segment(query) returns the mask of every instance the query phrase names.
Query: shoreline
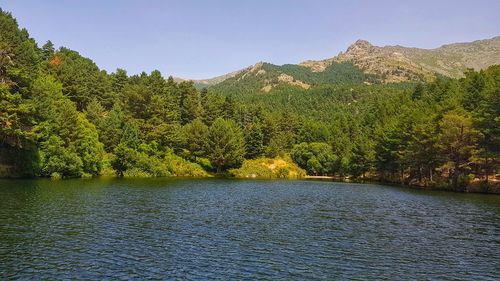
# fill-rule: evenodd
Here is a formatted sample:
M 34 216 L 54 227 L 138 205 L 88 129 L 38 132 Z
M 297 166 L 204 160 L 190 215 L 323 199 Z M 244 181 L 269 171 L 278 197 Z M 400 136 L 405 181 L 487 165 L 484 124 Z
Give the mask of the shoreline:
M 373 183 L 391 186 L 414 189 L 416 190 L 435 191 L 443 191 L 457 193 L 485 194 L 500 195 L 500 184 L 498 183 L 489 187 L 490 190 L 486 191 L 481 190 L 481 187 L 474 185 L 474 182 L 470 182 L 468 186 L 462 191 L 449 188 L 445 188 L 424 186 L 407 184 L 396 182 L 386 181 L 374 179 L 367 178 L 361 179 L 354 179 L 338 177 L 328 176 L 307 176 L 303 178 L 307 180 L 329 181 L 351 183 Z
M 213 179 L 256 180 L 288 181 L 290 180 L 323 181 L 327 181 L 344 183 L 375 184 L 426 191 L 441 191 L 457 193 L 500 195 L 500 185 L 491 186 L 489 191 L 483 191 L 478 187 L 472 185 L 472 181 L 463 191 L 436 187 L 427 187 L 416 185 L 401 184 L 400 183 L 367 178 L 361 179 L 355 179 L 330 176 L 311 176 L 307 175 L 303 177 L 297 178 L 251 177 L 238 177 L 223 175 L 212 175 L 203 177 L 181 176 L 149 177 L 120 177 L 108 175 L 103 175 L 99 176 L 86 178 L 61 178 L 57 179 L 45 177 L 0 177 L 0 180 L 48 180 L 52 181 L 104 179 L 110 180 L 133 179 L 170 179 L 185 180 L 208 179 Z

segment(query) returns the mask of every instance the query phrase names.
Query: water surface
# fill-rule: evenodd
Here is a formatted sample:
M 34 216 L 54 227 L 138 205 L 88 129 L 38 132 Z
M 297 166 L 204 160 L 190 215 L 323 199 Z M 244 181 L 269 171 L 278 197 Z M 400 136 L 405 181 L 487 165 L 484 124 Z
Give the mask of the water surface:
M 57 181 L 43 180 L 0 180 L 0 279 L 51 280 L 79 279 L 92 280 L 207 280 L 330 280 L 335 279 L 384 280 L 500 280 L 500 196 L 417 191 L 409 189 L 368 184 L 352 184 L 311 181 L 277 181 L 141 179 L 117 180 L 94 179 Z

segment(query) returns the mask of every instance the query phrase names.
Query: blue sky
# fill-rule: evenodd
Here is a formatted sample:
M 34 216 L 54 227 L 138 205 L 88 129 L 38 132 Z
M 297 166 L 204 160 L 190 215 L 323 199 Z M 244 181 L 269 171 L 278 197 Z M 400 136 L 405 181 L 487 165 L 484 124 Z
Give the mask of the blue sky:
M 500 35 L 500 0 L 452 1 L 437 0 L 429 1 L 391 1 L 263 0 L 170 0 L 11 0 L 0 0 L 0 7 L 13 13 L 21 26 L 27 28 L 41 46 L 48 38 L 57 46 L 67 46 L 92 59 L 102 68 L 112 72 L 119 67 L 128 70 L 130 74 L 158 69 L 166 76 L 171 75 L 188 78 L 208 78 L 246 67 L 262 60 L 277 64 L 296 63 L 309 59 L 322 59 L 334 56 L 358 39 L 365 39 L 376 45 L 398 45 L 426 48 L 434 48 L 446 43 L 471 41 Z

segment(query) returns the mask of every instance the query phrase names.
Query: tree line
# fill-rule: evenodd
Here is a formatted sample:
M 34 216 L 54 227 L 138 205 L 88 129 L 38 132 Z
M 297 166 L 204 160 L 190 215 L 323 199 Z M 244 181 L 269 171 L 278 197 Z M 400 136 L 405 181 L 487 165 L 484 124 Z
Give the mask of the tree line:
M 280 86 L 269 93 L 249 92 L 246 87 L 217 87 L 199 90 L 190 82 L 175 82 L 172 77 L 165 78 L 159 71 L 130 75 L 122 68 L 110 73 L 99 69 L 94 62 L 75 51 L 62 47 L 56 50 L 50 40 L 40 48 L 25 30 L 19 28 L 15 19 L 3 10 L 0 15 L 0 173 L 4 176 L 86 177 L 108 174 L 123 176 L 205 176 L 209 173 L 220 174 L 241 166 L 245 160 L 266 157 L 288 156 L 309 174 L 375 178 L 390 181 L 429 186 L 441 186 L 462 190 L 474 179 L 482 181 L 486 189 L 498 171 L 500 117 L 500 65 L 480 71 L 468 70 L 462 79 L 436 78 L 434 82 L 367 85 L 350 81 L 316 85 L 309 91 L 292 86 Z

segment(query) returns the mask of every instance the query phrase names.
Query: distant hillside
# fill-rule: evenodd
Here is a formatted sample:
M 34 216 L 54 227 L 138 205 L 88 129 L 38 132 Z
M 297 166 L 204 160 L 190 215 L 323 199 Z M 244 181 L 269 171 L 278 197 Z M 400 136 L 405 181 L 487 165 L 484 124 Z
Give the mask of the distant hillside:
M 240 72 L 233 77 L 227 79 L 211 87 L 212 89 L 224 92 L 233 93 L 258 92 L 267 93 L 275 89 L 286 87 L 294 87 L 300 89 L 308 89 L 315 85 L 328 84 L 347 84 L 372 83 L 380 80 L 374 75 L 366 74 L 358 67 L 349 62 L 335 63 L 329 64 L 322 72 L 316 72 L 309 68 L 301 65 L 288 64 L 280 66 L 262 62 L 260 62 Z
M 318 61 L 307 61 L 300 64 L 305 66 L 316 72 L 322 72 L 329 66 L 334 63 L 350 62 L 359 67 L 366 73 L 377 75 L 381 77 L 384 82 L 397 82 L 413 80 L 428 80 L 435 76 L 435 73 L 455 78 L 462 77 L 464 71 L 468 68 L 473 68 L 477 70 L 486 68 L 489 66 L 500 63 L 500 36 L 491 39 L 481 40 L 468 43 L 458 43 L 446 45 L 433 49 L 427 49 L 411 48 L 399 46 L 389 46 L 381 47 L 375 46 L 364 40 L 359 40 L 349 47 L 346 52 L 329 59 Z
M 240 70 L 234 71 L 223 75 L 208 79 L 202 79 L 198 80 L 194 79 L 187 79 L 176 77 L 173 80 L 177 82 L 188 81 L 190 80 L 194 82 L 195 87 L 199 89 L 215 85 L 222 82 L 227 79 L 231 78 L 235 76 L 241 72 L 245 70 L 246 69 L 242 69 Z
M 265 93 L 284 86 L 290 86 L 305 89 L 321 84 L 374 83 L 380 82 L 387 83 L 394 83 L 410 81 L 432 81 L 438 74 L 455 78 L 462 77 L 464 71 L 468 68 L 479 70 L 495 64 L 500 64 L 500 36 L 491 39 L 481 40 L 468 43 L 458 43 L 446 45 L 433 49 L 424 49 L 395 46 L 378 47 L 364 40 L 358 40 L 343 53 L 328 59 L 316 61 L 311 60 L 298 64 L 287 64 L 280 66 L 262 62 L 257 63 L 253 66 L 211 79 L 203 80 L 193 80 L 198 88 L 208 87 L 224 92 L 258 92 Z

